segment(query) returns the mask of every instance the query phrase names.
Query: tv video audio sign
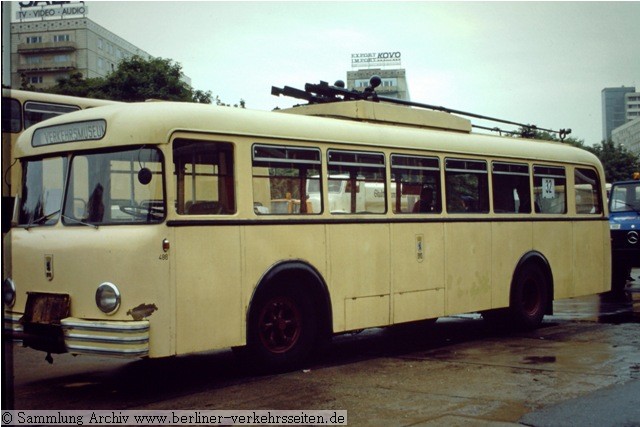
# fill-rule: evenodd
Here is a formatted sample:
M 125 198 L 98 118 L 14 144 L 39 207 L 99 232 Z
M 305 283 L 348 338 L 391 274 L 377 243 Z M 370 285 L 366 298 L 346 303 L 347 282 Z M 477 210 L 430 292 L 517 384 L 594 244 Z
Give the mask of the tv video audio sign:
M 86 15 L 88 11 L 88 8 L 83 1 L 79 2 L 63 1 L 33 1 L 31 2 L 19 2 L 20 10 L 16 12 L 16 18 L 20 20 L 29 19 L 61 18 L 80 15 Z

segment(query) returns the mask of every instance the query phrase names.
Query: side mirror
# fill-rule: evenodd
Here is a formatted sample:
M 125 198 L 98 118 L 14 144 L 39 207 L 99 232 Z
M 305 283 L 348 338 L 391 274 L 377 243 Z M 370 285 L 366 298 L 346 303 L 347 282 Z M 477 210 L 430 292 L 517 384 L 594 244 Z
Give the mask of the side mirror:
M 152 172 L 146 167 L 139 170 L 138 175 L 138 181 L 143 185 L 147 185 L 151 182 L 152 176 Z

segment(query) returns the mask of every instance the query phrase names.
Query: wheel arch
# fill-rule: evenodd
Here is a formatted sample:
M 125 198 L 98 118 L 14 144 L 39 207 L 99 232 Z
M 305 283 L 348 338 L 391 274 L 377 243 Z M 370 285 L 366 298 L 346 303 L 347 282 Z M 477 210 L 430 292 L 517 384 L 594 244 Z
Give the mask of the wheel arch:
M 259 297 L 271 291 L 277 286 L 304 286 L 310 293 L 319 317 L 319 321 L 320 333 L 328 337 L 332 334 L 333 330 L 332 313 L 332 307 L 328 288 L 324 279 L 317 269 L 307 262 L 303 260 L 285 260 L 272 265 L 259 280 L 258 284 L 255 288 L 248 305 L 246 316 L 248 326 L 254 303 Z
M 516 266 L 513 273 L 510 288 L 510 302 L 511 304 L 514 293 L 514 289 L 517 284 L 517 278 L 520 270 L 526 265 L 531 264 L 537 266 L 543 273 L 545 277 L 547 285 L 547 300 L 545 304 L 545 314 L 549 315 L 553 314 L 553 305 L 554 285 L 552 269 L 547 259 L 541 252 L 535 251 L 530 251 L 522 256 Z

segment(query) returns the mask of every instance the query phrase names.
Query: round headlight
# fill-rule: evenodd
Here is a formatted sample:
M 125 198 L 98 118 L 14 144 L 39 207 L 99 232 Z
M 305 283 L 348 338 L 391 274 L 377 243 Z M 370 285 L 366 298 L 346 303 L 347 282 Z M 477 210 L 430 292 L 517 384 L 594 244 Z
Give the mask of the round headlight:
M 15 304 L 16 296 L 16 289 L 15 284 L 12 279 L 6 278 L 2 284 L 2 297 L 4 305 L 10 308 Z
M 100 284 L 97 290 L 95 295 L 96 303 L 99 309 L 103 312 L 107 314 L 111 314 L 115 313 L 118 309 L 120 305 L 121 300 L 120 293 L 118 289 L 114 284 L 107 282 Z

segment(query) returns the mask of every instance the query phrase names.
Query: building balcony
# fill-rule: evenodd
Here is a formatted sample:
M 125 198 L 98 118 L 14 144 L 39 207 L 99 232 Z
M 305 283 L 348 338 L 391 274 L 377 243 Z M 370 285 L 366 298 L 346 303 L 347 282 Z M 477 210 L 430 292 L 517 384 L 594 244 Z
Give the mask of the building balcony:
M 55 62 L 53 61 L 42 61 L 44 62 L 33 64 L 19 64 L 17 70 L 20 73 L 29 74 L 33 74 L 51 72 L 69 71 L 77 69 L 77 63 L 73 61 Z
M 22 43 L 18 44 L 18 52 L 23 54 L 30 53 L 47 53 L 64 52 L 75 51 L 77 47 L 76 43 L 71 41 L 64 42 L 57 42 L 35 43 Z

